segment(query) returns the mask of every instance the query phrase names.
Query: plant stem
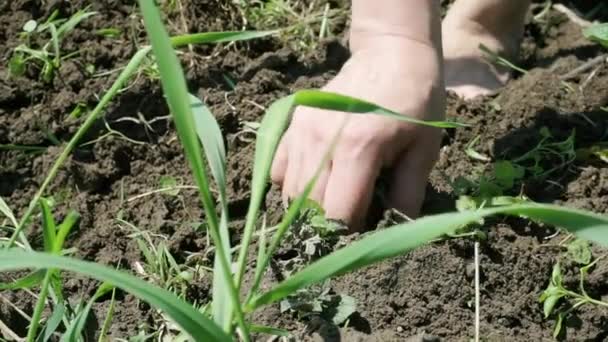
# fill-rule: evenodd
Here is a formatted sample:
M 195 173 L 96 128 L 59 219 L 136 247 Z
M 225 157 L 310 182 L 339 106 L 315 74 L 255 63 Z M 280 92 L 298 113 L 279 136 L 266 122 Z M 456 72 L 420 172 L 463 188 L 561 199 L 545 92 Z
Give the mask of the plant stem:
M 46 273 L 44 279 L 42 283 L 40 292 L 36 306 L 31 319 L 30 325 L 26 339 L 27 342 L 33 342 L 36 340 L 36 336 L 42 313 L 45 307 L 48 294 L 49 283 L 54 271 L 50 268 Z

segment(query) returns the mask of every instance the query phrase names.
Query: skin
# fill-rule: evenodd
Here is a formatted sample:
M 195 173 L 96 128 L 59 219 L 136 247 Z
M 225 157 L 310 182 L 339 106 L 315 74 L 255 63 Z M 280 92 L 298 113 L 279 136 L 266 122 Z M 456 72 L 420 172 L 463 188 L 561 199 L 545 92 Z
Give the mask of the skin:
M 439 0 L 352 0 L 351 57 L 336 77 L 325 86 L 324 90 L 362 98 L 409 116 L 425 120 L 443 120 L 445 111 L 445 87 L 467 98 L 489 93 L 501 86 L 507 79 L 507 71 L 494 68 L 485 62 L 478 48 L 479 42 L 504 55 L 515 54 L 529 2 L 528 0 L 459 0 L 451 9 L 443 24 L 443 42 Z M 424 198 L 428 176 L 437 158 L 442 135 L 439 129 L 406 123 L 373 115 L 351 115 L 343 113 L 301 108 L 295 112 L 291 123 L 280 144 L 272 169 L 272 180 L 281 185 L 284 198 L 293 198 L 299 195 L 321 165 L 319 177 L 310 197 L 324 206 L 328 217 L 344 221 L 356 230 L 362 226 L 369 208 L 376 180 L 382 169 L 390 169 L 389 205 L 412 217 L 417 217 Z M 335 143 L 329 162 L 323 165 L 321 160 L 339 131 L 341 133 Z

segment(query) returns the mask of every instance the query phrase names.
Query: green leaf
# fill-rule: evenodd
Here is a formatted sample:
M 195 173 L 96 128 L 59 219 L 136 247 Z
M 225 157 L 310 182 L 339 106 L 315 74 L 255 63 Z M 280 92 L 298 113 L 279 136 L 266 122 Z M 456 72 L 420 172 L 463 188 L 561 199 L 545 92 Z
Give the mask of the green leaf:
M 171 37 L 171 42 L 175 47 L 179 47 L 191 44 L 221 43 L 226 42 L 231 42 L 248 40 L 261 38 L 277 34 L 279 30 L 272 30 L 270 31 L 235 31 L 213 32 L 209 32 L 189 34 Z
M 40 284 L 43 280 L 45 276 L 45 270 L 40 270 L 31 273 L 17 280 L 10 283 L 0 283 L 0 290 L 10 290 L 25 289 L 29 289 Z
M 548 318 L 551 314 L 552 313 L 555 306 L 558 302 L 563 296 L 559 295 L 553 295 L 546 298 L 543 303 L 543 310 L 545 318 Z
M 562 278 L 561 267 L 559 262 L 557 262 L 553 267 L 552 271 L 551 280 L 551 284 L 556 287 L 562 287 Z
M 421 125 L 442 128 L 447 128 L 468 127 L 468 125 L 456 122 L 438 121 L 427 121 L 416 119 L 412 117 L 398 113 L 392 110 L 380 106 L 370 102 L 348 96 L 335 93 L 317 90 L 299 90 L 294 95 L 294 101 L 296 105 L 311 107 L 328 110 L 346 112 L 357 114 L 375 114 L 393 118 L 400 121 L 415 123 Z
M 260 333 L 275 336 L 288 337 L 292 335 L 286 330 L 272 327 L 257 325 L 249 325 L 251 331 L 256 333 Z
M 82 311 L 78 312 L 76 318 L 70 323 L 62 337 L 61 341 L 66 342 L 77 341 L 81 336 L 93 305 L 98 299 L 114 289 L 114 287 L 108 283 L 102 283 Z
M 54 268 L 81 274 L 102 281 L 108 282 L 141 299 L 163 312 L 198 341 L 233 341 L 230 337 L 224 333 L 211 321 L 191 306 L 170 292 L 152 285 L 129 274 L 112 269 L 101 265 L 46 253 L 30 252 L 19 250 L 2 250 L 0 254 L 0 272 L 21 270 L 28 268 Z
M 178 184 L 177 180 L 174 177 L 165 175 L 160 177 L 159 183 L 159 187 L 162 189 L 168 189 L 162 192 L 164 193 L 171 196 L 176 196 L 179 194 L 180 190 L 177 188 Z
M 196 123 L 192 112 L 191 103 L 192 99 L 188 91 L 184 74 L 171 42 L 162 22 L 159 11 L 152 0 L 138 0 L 144 19 L 144 25 L 150 39 L 160 75 L 163 91 L 172 114 L 177 131 L 185 151 L 186 156 L 189 161 L 204 206 L 210 234 L 215 245 L 220 266 L 217 273 L 223 277 L 231 302 L 236 314 L 237 322 L 245 341 L 249 341 L 249 332 L 242 313 L 238 292 L 234 285 L 232 276 L 231 263 L 226 257 L 229 253 L 223 249 L 226 243 L 222 239 L 222 228 L 225 223 L 226 216 L 222 216 L 222 222 L 218 222 L 215 204 L 211 195 L 209 184 L 201 153 L 201 147 L 197 137 L 195 129 Z M 232 325 L 223 322 L 224 331 L 231 331 Z
M 524 177 L 524 169 L 520 166 L 513 163 L 509 161 L 499 161 L 494 164 L 494 176 L 498 185 L 502 187 L 505 191 L 510 189 L 514 186 L 514 182 Z
M 14 227 L 18 227 L 18 222 L 12 211 L 2 197 L 0 197 L 0 211 L 4 216 L 10 220 Z
M 44 245 L 44 250 L 47 252 L 54 252 L 54 248 L 56 237 L 56 233 L 57 231 L 55 222 L 47 199 L 41 198 L 39 203 L 41 208 L 42 214 L 43 237 Z
M 98 13 L 96 12 L 88 12 L 85 10 L 80 10 L 73 15 L 64 23 L 57 29 L 58 38 L 62 38 L 63 36 L 71 31 L 79 24 L 84 20 Z
M 602 245 L 608 245 L 608 217 L 584 211 L 550 205 L 532 204 L 522 204 L 481 210 L 470 212 L 443 214 L 421 218 L 415 221 L 395 226 L 369 235 L 317 261 L 279 284 L 268 292 L 258 296 L 249 304 L 247 309 L 251 310 L 263 305 L 275 302 L 309 285 L 320 282 L 334 276 L 338 276 L 407 252 L 445 234 L 453 233 L 461 227 L 491 215 L 504 214 L 520 216 L 565 228 L 583 238 L 592 240 Z
M 52 252 L 59 254 L 63 249 L 64 242 L 68 235 L 71 230 L 79 219 L 80 217 L 79 213 L 73 210 L 71 210 L 64 219 L 57 229 L 57 233 L 55 239 Z
M 9 61 L 9 71 L 11 75 L 16 77 L 24 75 L 26 70 L 26 61 L 22 53 L 14 53 Z
M 121 31 L 120 29 L 116 28 L 103 28 L 105 29 L 100 29 L 96 31 L 96 34 L 99 35 L 109 38 L 116 38 L 120 36 L 122 32 Z
M 576 239 L 568 245 L 567 250 L 567 256 L 577 263 L 581 265 L 587 265 L 591 262 L 592 254 L 589 243 L 588 241 L 580 239 Z
M 228 201 L 226 193 L 226 153 L 223 138 L 220 127 L 215 118 L 204 103 L 196 96 L 189 94 L 191 111 L 192 113 L 196 132 L 205 152 L 207 162 L 218 189 L 220 204 L 222 208 L 222 214 L 220 220 L 220 239 L 223 246 L 224 256 L 225 260 L 232 260 L 231 252 L 230 239 L 228 228 Z M 215 322 L 228 329 L 232 322 L 232 317 L 233 309 L 229 293 L 230 287 L 222 274 L 221 265 L 219 258 L 219 254 L 216 254 L 214 262 L 214 268 L 212 292 L 213 303 L 212 308 Z
M 602 24 L 598 24 L 588 27 L 583 30 L 583 34 L 586 38 L 590 40 L 598 43 L 604 46 L 604 47 L 608 48 L 608 23 L 604 23 Z
M 65 307 L 63 303 L 58 303 L 60 304 L 56 306 L 51 315 L 48 319 L 42 334 L 42 341 L 45 342 L 49 341 L 53 334 L 57 329 L 61 323 L 63 317 L 65 312 Z
M 335 308 L 335 313 L 332 318 L 332 320 L 335 325 L 340 325 L 344 323 L 352 314 L 356 312 L 356 301 L 352 296 L 345 295 L 336 296 L 340 299 Z
M 37 24 L 38 23 L 34 20 L 29 20 L 24 24 L 23 29 L 23 31 L 27 33 L 30 33 L 36 30 Z

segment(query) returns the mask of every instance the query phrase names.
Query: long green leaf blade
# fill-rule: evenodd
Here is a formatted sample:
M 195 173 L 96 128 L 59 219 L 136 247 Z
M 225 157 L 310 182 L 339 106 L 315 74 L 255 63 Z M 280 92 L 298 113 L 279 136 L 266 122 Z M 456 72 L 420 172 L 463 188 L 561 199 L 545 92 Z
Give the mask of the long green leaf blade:
M 246 265 L 246 261 L 261 203 L 265 194 L 266 184 L 274 156 L 281 137 L 288 124 L 289 116 L 294 106 L 294 95 L 278 99 L 268 109 L 260 125 L 257 135 L 251 189 L 251 196 L 246 217 L 246 221 L 237 263 L 238 267 L 236 282 L 238 288 L 240 288 L 243 278 Z
M 76 318 L 72 321 L 70 325 L 66 330 L 62 337 L 61 341 L 66 342 L 77 341 L 82 334 L 84 330 L 86 322 L 89 317 L 90 312 L 95 302 L 104 295 L 114 289 L 113 286 L 108 283 L 102 283 L 96 292 L 89 301 L 82 311 L 79 312 Z
M 45 276 L 46 272 L 45 270 L 40 270 L 31 273 L 13 282 L 9 283 L 0 283 L 0 290 L 10 290 L 25 289 L 29 289 L 40 284 L 43 280 Z
M 0 272 L 13 271 L 29 268 L 51 268 L 69 271 L 110 283 L 147 302 L 165 313 L 197 341 L 231 341 L 230 337 L 226 334 L 210 320 L 188 304 L 170 292 L 152 285 L 129 274 L 112 269 L 98 264 L 45 253 L 17 250 L 0 251 Z
M 337 276 L 398 255 L 403 254 L 444 234 L 453 232 L 458 228 L 479 220 L 484 217 L 499 214 L 505 214 L 526 217 L 530 219 L 565 228 L 583 238 L 591 240 L 603 245 L 608 245 L 608 217 L 588 212 L 551 205 L 529 204 L 525 204 L 461 213 L 451 213 L 425 217 L 412 222 L 395 226 L 372 234 L 317 261 L 278 285 L 270 291 L 254 299 L 248 309 L 253 309 L 263 305 L 275 302 L 307 286 L 324 280 L 330 277 Z
M 202 144 L 208 164 L 218 189 L 220 204 L 222 208 L 219 229 L 221 241 L 223 245 L 224 256 L 225 260 L 232 260 L 231 253 L 230 238 L 228 228 L 228 202 L 226 194 L 226 152 L 220 127 L 215 118 L 204 103 L 197 97 L 190 93 L 190 104 L 195 125 L 196 132 Z M 221 325 L 225 330 L 229 328 L 231 323 L 233 308 L 231 304 L 229 292 L 230 288 L 222 274 L 220 258 L 219 253 L 215 255 L 212 292 L 213 304 L 212 306 L 214 321 Z
M 191 166 L 207 216 L 209 231 L 215 245 L 221 266 L 220 272 L 225 282 L 228 286 L 228 291 L 236 315 L 236 319 L 245 341 L 249 341 L 249 332 L 241 309 L 239 295 L 233 283 L 230 261 L 225 258 L 226 254 L 221 237 L 215 205 L 210 192 L 209 185 L 201 154 L 201 150 L 194 127 L 194 122 L 190 106 L 189 95 L 183 71 L 171 43 L 168 35 L 162 23 L 159 12 L 152 0 L 138 0 L 144 19 L 144 23 L 150 39 L 161 77 L 161 83 L 179 135 L 187 157 Z M 225 331 L 230 331 L 233 327 L 227 324 Z
M 40 201 L 40 205 L 42 214 L 42 218 L 44 250 L 48 252 L 53 252 L 55 242 L 56 238 L 56 224 L 49 205 L 47 199 L 41 197 Z
M 274 30 L 268 31 L 234 31 L 214 32 L 210 32 L 187 34 L 171 37 L 171 42 L 175 47 L 179 47 L 191 44 L 198 44 L 221 43 L 250 40 L 261 38 L 277 34 L 280 31 Z
M 0 213 L 1 213 L 10 220 L 14 227 L 16 227 L 19 225 L 17 220 L 12 211 L 8 205 L 1 196 L 0 198 Z
M 355 114 L 373 114 L 385 116 L 401 121 L 404 121 L 422 125 L 440 128 L 447 128 L 468 127 L 464 124 L 455 122 L 439 121 L 428 121 L 416 119 L 412 117 L 395 112 L 391 110 L 367 101 L 348 96 L 335 93 L 318 90 L 301 90 L 294 93 L 295 101 L 295 105 L 300 106 L 314 107 L 315 108 L 352 113 Z

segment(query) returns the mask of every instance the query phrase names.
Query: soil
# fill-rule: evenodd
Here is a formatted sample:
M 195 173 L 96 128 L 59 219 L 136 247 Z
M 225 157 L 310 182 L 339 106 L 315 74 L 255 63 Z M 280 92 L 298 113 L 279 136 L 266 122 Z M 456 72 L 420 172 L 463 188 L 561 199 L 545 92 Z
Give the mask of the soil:
M 183 189 L 175 196 L 163 193 L 134 197 L 159 188 L 162 176 L 171 176 L 181 185 L 193 184 L 155 75 L 142 73 L 107 107 L 103 119 L 88 132 L 80 147 L 70 156 L 45 195 L 53 196 L 58 220 L 74 208 L 82 217 L 66 243 L 77 257 L 136 272 L 145 260 L 132 234 L 138 229 L 166 245 L 178 263 L 211 265 L 207 237 L 198 228 L 204 218 L 194 189 Z M 519 74 L 494 96 L 467 102 L 450 95 L 447 116 L 452 119 L 471 124 L 469 128 L 447 131 L 440 159 L 431 175 L 425 207 L 426 213 L 454 210 L 453 180 L 463 176 L 473 180 L 489 170 L 489 163 L 472 159 L 464 152 L 474 138 L 479 137 L 475 150 L 495 160 L 520 156 L 540 141 L 539 129 L 546 127 L 555 141 L 563 141 L 575 131 L 575 148 L 585 148 L 606 140 L 608 116 L 601 108 L 608 105 L 608 67 L 605 63 L 564 82 L 558 77 L 606 51 L 582 37 L 580 27 L 552 9 L 541 20 L 528 23 L 520 63 L 529 73 Z M 51 84 L 39 80 L 37 67 L 29 67 L 24 77 L 9 77 L 8 60 L 26 20 L 47 18 L 55 9 L 64 17 L 87 5 L 86 1 L 49 1 L 17 0 L 0 3 L 0 59 L 0 143 L 46 147 L 42 153 L 0 150 L 0 195 L 18 215 L 23 213 L 53 163 L 83 120 L 68 115 L 79 104 L 92 109 L 116 77 L 117 72 L 146 40 L 133 0 L 108 0 L 90 5 L 98 14 L 79 25 L 62 43 L 64 54 L 80 51 L 75 57 L 64 62 Z M 304 318 L 280 311 L 278 305 L 267 307 L 255 315 L 256 322 L 289 330 L 299 340 L 330 341 L 465 341 L 473 336 L 474 323 L 472 263 L 474 242 L 465 238 L 433 243 L 408 254 L 330 281 L 332 293 L 353 296 L 358 305 L 347 326 L 336 327 L 319 316 Z M 251 134 L 243 133 L 243 123 L 260 119 L 265 105 L 297 89 L 321 86 L 337 72 L 349 55 L 342 35 L 319 44 L 313 51 L 294 50 L 274 38 L 221 46 L 193 47 L 182 55 L 190 90 L 203 98 L 215 114 L 226 137 L 228 149 L 228 195 L 236 243 L 248 203 L 253 147 Z M 558 245 L 566 234 L 519 219 L 495 219 L 486 221 L 488 239 L 481 244 L 481 334 L 489 341 L 551 340 L 555 317 L 545 319 L 538 298 L 549 281 L 552 267 L 563 251 Z M 522 193 L 536 201 L 557 203 L 602 213 L 608 213 L 608 168 L 599 160 L 578 160 L 558 169 L 546 179 L 521 182 L 512 194 Z M 171 32 L 198 32 L 242 28 L 239 12 L 230 2 L 215 0 L 182 0 L 183 11 L 170 12 L 167 16 Z M 146 304 L 125 293 L 118 292 L 110 338 L 126 338 L 154 325 L 160 316 Z M 587 305 L 566 318 L 564 340 L 602 341 L 608 338 L 608 310 Z M 14 307 L 31 314 L 36 299 L 25 292 L 1 292 L 0 320 L 23 337 L 28 323 Z M 594 298 L 608 298 L 608 261 L 600 261 L 592 270 L 586 284 L 587 292 Z M 93 295 L 99 283 L 73 275 L 65 275 L 65 291 L 73 301 Z M 186 291 L 188 300 L 206 302 L 210 297 L 210 273 L 199 271 Z M 95 305 L 95 318 L 88 321 L 91 338 L 101 325 L 111 299 L 104 296 Z M 276 189 L 270 189 L 265 210 L 272 222 L 283 212 Z M 576 287 L 578 271 L 571 262 L 564 265 L 567 286 Z M 35 222 L 27 234 L 35 249 L 42 247 L 40 226 Z M 120 29 L 118 37 L 108 38 L 94 32 L 109 27 Z M 16 274 L 0 275 L 0 281 L 10 281 Z M 594 247 L 594 256 L 604 255 L 607 251 Z M 88 70 L 92 64 L 96 73 L 107 74 L 93 77 Z M 281 253 L 281 258 L 297 257 L 297 253 Z M 544 159 L 545 166 L 556 162 Z M 377 225 L 383 227 L 390 217 Z M 225 78 L 234 80 L 234 88 Z

